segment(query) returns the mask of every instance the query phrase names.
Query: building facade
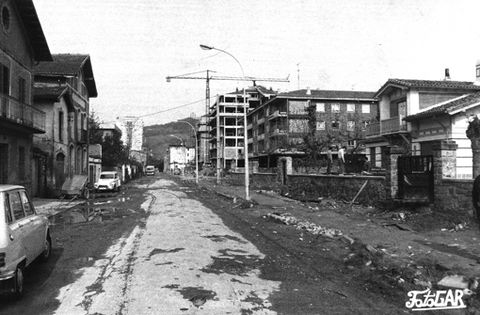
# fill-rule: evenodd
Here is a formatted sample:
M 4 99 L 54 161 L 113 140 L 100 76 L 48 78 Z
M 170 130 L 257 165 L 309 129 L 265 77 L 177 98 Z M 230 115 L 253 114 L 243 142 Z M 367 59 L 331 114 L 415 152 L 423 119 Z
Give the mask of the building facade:
M 40 154 L 34 156 L 33 139 L 33 134 L 42 134 L 46 131 L 45 124 L 45 113 L 33 106 L 33 69 L 36 62 L 50 61 L 52 58 L 32 1 L 28 0 L 23 1 L 3 0 L 0 3 L 0 184 L 17 184 L 25 186 L 30 192 L 37 193 L 44 180 L 43 171 L 45 157 Z
M 367 137 L 366 141 L 367 151 L 373 166 L 384 168 L 387 150 L 391 146 L 398 146 L 407 155 L 428 155 L 432 153 L 432 141 L 440 138 L 460 141 L 459 137 L 464 139 L 459 143 L 459 157 L 461 162 L 456 164 L 460 167 L 458 174 L 464 174 L 460 177 L 468 177 L 468 156 L 461 157 L 462 154 L 471 155 L 465 132 L 459 130 L 466 130 L 466 119 L 458 120 L 460 116 L 453 117 L 446 112 L 442 113 L 441 118 L 426 115 L 414 116 L 423 112 L 427 113 L 431 109 L 450 103 L 469 94 L 480 91 L 480 85 L 464 81 L 452 81 L 447 78 L 443 80 L 416 80 L 390 79 L 379 89 L 375 95 L 379 100 L 379 121 L 371 124 L 367 127 Z
M 271 89 L 267 89 L 261 86 L 254 86 L 246 89 L 245 93 L 238 89 L 234 92 L 218 96 L 216 101 L 211 108 L 209 117 L 210 145 L 210 162 L 215 168 L 218 162 L 221 169 L 233 169 L 244 166 L 244 122 L 245 104 L 249 112 L 253 110 L 274 97 L 277 93 Z
M 34 138 L 34 145 L 37 149 L 47 155 L 46 185 L 49 193 L 53 195 L 58 195 L 66 179 L 71 178 L 75 175 L 87 175 L 89 170 L 88 165 L 88 129 L 89 99 L 98 96 L 89 55 L 53 54 L 53 62 L 40 62 L 35 68 L 35 94 L 34 99 L 35 107 L 45 112 L 47 124 L 45 133 Z
M 309 125 L 310 115 L 314 114 L 315 128 L 315 136 L 327 138 L 331 145 L 338 146 L 354 146 L 363 138 L 365 126 L 368 122 L 375 120 L 378 115 L 378 104 L 374 96 L 375 92 L 347 91 L 317 90 L 303 89 L 279 94 L 274 98 L 250 112 L 248 116 L 248 142 L 249 154 L 254 164 L 258 164 L 258 168 L 270 168 L 275 167 L 279 157 L 288 156 L 288 157 L 303 156 L 304 152 L 300 149 L 306 134 L 312 131 Z

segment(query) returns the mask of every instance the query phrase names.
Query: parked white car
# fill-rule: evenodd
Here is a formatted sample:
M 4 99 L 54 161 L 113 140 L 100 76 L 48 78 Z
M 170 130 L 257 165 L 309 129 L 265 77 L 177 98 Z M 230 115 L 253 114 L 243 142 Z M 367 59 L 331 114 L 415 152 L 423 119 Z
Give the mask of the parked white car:
M 119 191 L 121 186 L 121 181 L 119 177 L 117 172 L 113 171 L 104 171 L 100 173 L 100 175 L 99 179 L 94 185 L 94 187 L 96 191 L 104 191 L 108 190 L 113 191 Z
M 24 269 L 39 257 L 43 260 L 47 260 L 50 256 L 52 244 L 49 228 L 49 222 L 46 216 L 36 214 L 35 210 L 26 192 L 24 187 L 13 185 L 0 185 L 0 282 L 9 281 L 3 288 L 7 288 L 18 297 L 22 295 L 23 291 L 24 275 Z
M 153 165 L 150 165 L 146 166 L 146 173 L 147 177 L 149 175 L 155 175 L 155 167 Z

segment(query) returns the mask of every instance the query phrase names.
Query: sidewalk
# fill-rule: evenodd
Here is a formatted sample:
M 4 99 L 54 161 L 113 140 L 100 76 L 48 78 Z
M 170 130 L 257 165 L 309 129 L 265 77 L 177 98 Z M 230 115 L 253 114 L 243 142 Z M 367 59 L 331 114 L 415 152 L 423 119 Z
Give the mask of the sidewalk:
M 452 231 L 443 229 L 442 225 L 433 231 L 421 233 L 412 231 L 407 228 L 402 230 L 398 225 L 383 225 L 377 220 L 353 215 L 354 210 L 351 206 L 341 203 L 335 203 L 336 209 L 332 209 L 332 203 L 324 204 L 320 203 L 314 207 L 306 205 L 302 203 L 276 194 L 272 192 L 264 192 L 251 190 L 250 195 L 252 200 L 265 210 L 265 214 L 269 212 L 283 213 L 288 212 L 299 220 L 313 223 L 323 227 L 336 229 L 360 243 L 369 245 L 399 266 L 414 266 L 424 273 L 428 273 L 432 270 L 424 270 L 433 266 L 437 272 L 444 275 L 457 273 L 472 279 L 480 276 L 480 232 L 476 226 L 470 227 L 461 231 Z M 245 191 L 243 186 L 229 186 L 225 184 L 216 185 L 214 181 L 204 178 L 199 185 L 214 191 L 226 197 L 240 199 L 245 198 Z
M 58 213 L 66 210 L 85 202 L 85 200 L 80 200 L 76 199 L 72 201 L 68 199 L 53 199 L 33 198 L 32 201 L 35 209 L 38 214 L 42 214 L 48 217 L 54 216 Z

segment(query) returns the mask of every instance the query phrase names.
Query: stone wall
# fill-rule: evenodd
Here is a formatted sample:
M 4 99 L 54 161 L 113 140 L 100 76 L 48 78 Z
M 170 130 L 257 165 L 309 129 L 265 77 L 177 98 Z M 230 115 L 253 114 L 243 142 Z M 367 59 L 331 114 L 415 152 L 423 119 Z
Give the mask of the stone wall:
M 315 200 L 320 197 L 351 201 L 367 179 L 368 181 L 367 185 L 357 199 L 356 202 L 366 205 L 374 205 L 378 204 L 386 199 L 385 186 L 385 177 L 381 176 L 358 176 L 314 175 L 300 175 L 292 174 L 288 176 L 287 184 L 283 191 L 288 191 L 289 195 L 298 199 Z M 282 186 L 277 174 L 273 173 L 255 173 L 250 175 L 250 185 L 251 189 L 261 190 L 279 190 Z M 224 179 L 227 184 L 238 186 L 244 185 L 244 173 L 231 173 Z
M 435 211 L 451 213 L 465 218 L 473 216 L 472 191 L 473 185 L 473 180 L 449 179 L 445 179 L 439 182 L 436 182 L 435 193 Z
M 310 200 L 318 199 L 320 197 L 327 197 L 339 200 L 351 201 L 364 183 L 368 180 L 367 185 L 355 201 L 365 205 L 374 205 L 378 204 L 386 199 L 385 178 L 381 176 L 357 176 L 313 175 L 290 175 L 288 178 L 288 187 L 289 193 L 295 196 L 304 196 L 305 199 Z

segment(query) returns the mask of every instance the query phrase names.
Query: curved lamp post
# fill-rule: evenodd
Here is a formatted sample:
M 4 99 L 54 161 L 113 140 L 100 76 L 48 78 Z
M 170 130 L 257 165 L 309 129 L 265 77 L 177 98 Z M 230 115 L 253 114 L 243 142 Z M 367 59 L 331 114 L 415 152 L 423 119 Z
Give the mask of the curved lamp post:
M 198 161 L 198 144 L 197 133 L 195 127 L 190 123 L 186 121 L 176 121 L 178 122 L 185 123 L 189 125 L 192 129 L 194 133 L 195 139 L 195 169 L 196 167 L 195 176 L 195 181 L 197 185 L 199 181 L 198 176 L 199 178 Z
M 247 115 L 248 107 L 246 99 L 246 92 L 244 87 L 243 91 L 244 113 L 244 144 L 245 178 L 245 199 L 250 201 L 249 186 L 249 169 L 248 152 L 247 129 Z M 233 58 L 239 66 L 241 70 L 242 74 L 242 78 L 246 78 L 243 68 L 241 64 L 237 58 L 230 53 L 224 50 L 210 46 L 200 44 L 200 48 L 204 50 L 215 50 L 226 54 Z M 218 110 L 216 115 L 219 115 Z M 218 164 L 218 158 L 217 159 L 217 166 Z M 218 151 L 216 155 L 218 156 Z M 219 128 L 219 126 L 216 127 Z

